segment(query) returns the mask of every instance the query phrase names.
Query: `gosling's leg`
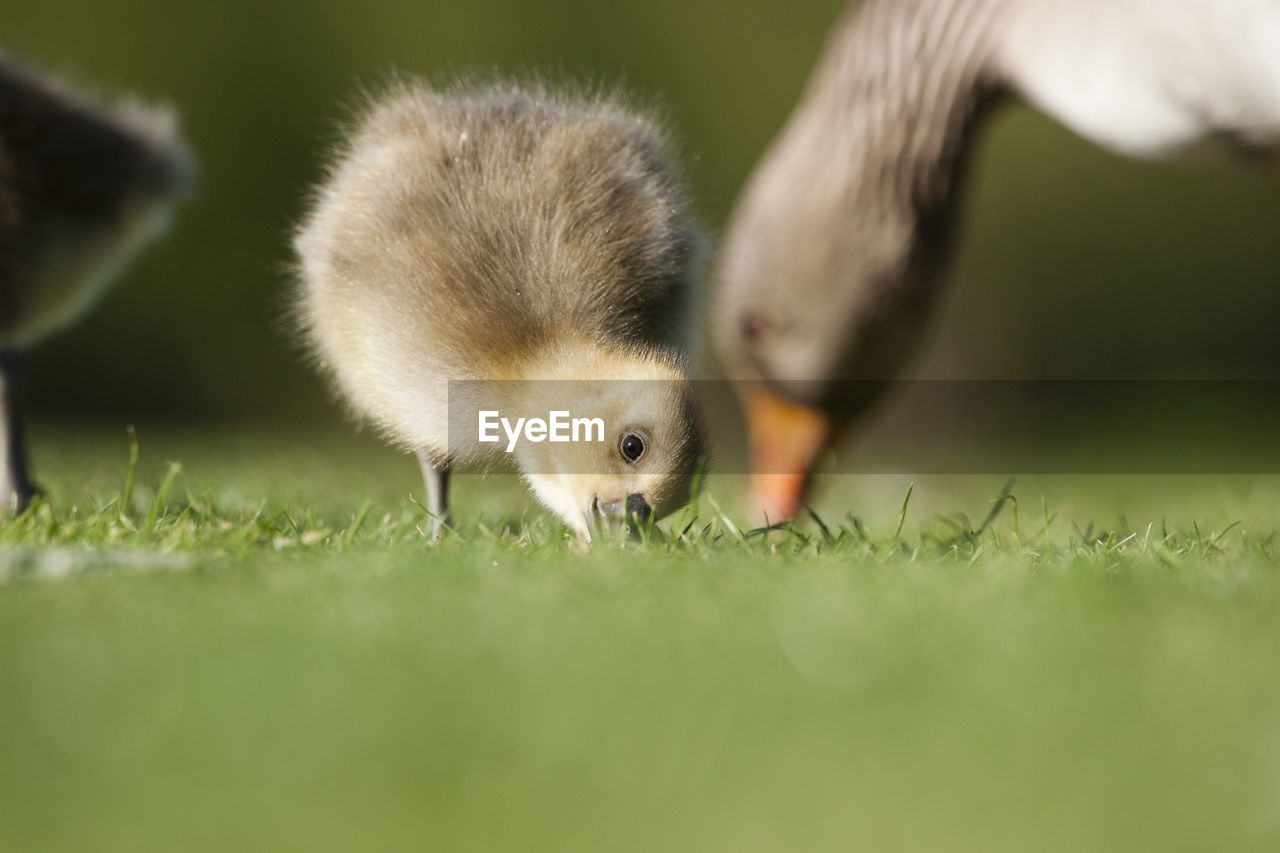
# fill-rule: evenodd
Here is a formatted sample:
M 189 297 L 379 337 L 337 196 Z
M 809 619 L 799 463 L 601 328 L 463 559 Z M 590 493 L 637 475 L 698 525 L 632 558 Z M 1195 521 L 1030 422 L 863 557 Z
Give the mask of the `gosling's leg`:
M 426 487 L 427 509 L 432 516 L 432 542 L 441 542 L 444 526 L 451 523 L 448 512 L 448 489 L 450 474 L 450 468 L 448 462 L 438 462 L 427 451 L 419 450 L 417 454 Z
M 36 490 L 29 477 L 24 419 L 24 367 L 21 353 L 15 350 L 0 351 L 0 502 L 4 509 L 18 514 L 28 506 Z

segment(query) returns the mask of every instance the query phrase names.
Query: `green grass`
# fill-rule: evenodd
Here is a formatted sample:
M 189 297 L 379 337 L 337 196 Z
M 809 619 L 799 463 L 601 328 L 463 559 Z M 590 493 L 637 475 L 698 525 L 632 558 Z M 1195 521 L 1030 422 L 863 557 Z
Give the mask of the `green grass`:
M 286 431 L 142 429 L 136 469 L 123 431 L 44 428 L 35 449 L 38 471 L 52 498 L 0 528 L 0 850 L 278 849 L 953 850 L 1271 850 L 1280 840 L 1280 482 L 1274 478 L 1063 478 L 1005 483 L 1005 479 L 905 477 L 837 478 L 796 529 L 749 530 L 742 521 L 738 479 L 714 478 L 700 504 L 640 541 L 616 538 L 583 553 L 505 477 L 459 478 L 459 534 L 431 547 L 411 461 L 340 433 L 299 437 Z

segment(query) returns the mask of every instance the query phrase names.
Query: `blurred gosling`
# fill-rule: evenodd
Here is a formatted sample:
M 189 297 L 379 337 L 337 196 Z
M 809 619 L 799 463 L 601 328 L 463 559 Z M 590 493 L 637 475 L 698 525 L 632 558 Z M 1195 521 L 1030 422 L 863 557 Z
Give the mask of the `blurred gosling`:
M 22 399 L 23 352 L 46 336 L 74 321 L 85 311 L 140 248 L 164 231 L 176 202 L 189 193 L 193 180 L 193 162 L 178 134 L 174 113 L 126 100 L 113 107 L 102 107 L 64 84 L 32 72 L 0 52 L 0 410 L 0 500 L 7 511 L 22 511 L 35 493 L 28 469 Z

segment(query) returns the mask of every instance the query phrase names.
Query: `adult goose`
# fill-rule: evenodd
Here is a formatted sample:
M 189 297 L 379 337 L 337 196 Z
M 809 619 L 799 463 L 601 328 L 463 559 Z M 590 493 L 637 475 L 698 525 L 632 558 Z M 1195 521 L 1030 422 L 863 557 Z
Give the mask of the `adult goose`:
M 754 504 L 772 521 L 793 518 L 804 497 L 814 457 L 875 397 L 874 385 L 849 380 L 885 380 L 896 376 L 919 346 L 952 243 L 958 200 L 975 130 L 1004 95 L 1019 96 L 1095 143 L 1134 157 L 1164 157 L 1208 138 L 1223 139 L 1245 149 L 1265 149 L 1280 143 L 1280 0 L 867 0 L 849 7 L 836 26 L 797 107 L 748 182 L 732 214 L 722 255 L 715 321 L 720 352 L 743 401 L 753 465 Z
M 28 473 L 21 394 L 23 352 L 46 336 L 73 321 L 85 311 L 135 252 L 164 229 L 174 204 L 189 191 L 193 176 L 192 159 L 177 133 L 175 118 L 169 110 L 149 108 L 131 100 L 106 108 L 60 82 L 35 74 L 0 52 L 0 502 L 7 511 L 24 509 L 35 491 Z

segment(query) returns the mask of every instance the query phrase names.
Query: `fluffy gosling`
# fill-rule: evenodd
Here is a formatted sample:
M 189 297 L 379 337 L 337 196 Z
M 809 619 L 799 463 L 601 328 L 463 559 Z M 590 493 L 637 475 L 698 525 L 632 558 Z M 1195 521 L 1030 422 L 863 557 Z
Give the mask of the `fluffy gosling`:
M 293 243 L 299 260 L 296 314 L 317 363 L 356 414 L 373 422 L 390 442 L 419 455 L 437 538 L 447 514 L 448 473 L 459 461 L 501 454 L 506 442 L 482 443 L 475 418 L 483 411 L 529 415 L 563 411 L 602 419 L 602 441 L 523 441 L 511 452 L 519 470 L 538 498 L 587 541 L 599 518 L 660 518 L 689 501 L 704 438 L 678 347 L 690 320 L 692 277 L 701 242 L 669 164 L 665 139 L 654 124 L 607 97 L 583 98 L 535 86 L 509 85 L 445 92 L 403 81 L 367 109 L 339 150 Z

